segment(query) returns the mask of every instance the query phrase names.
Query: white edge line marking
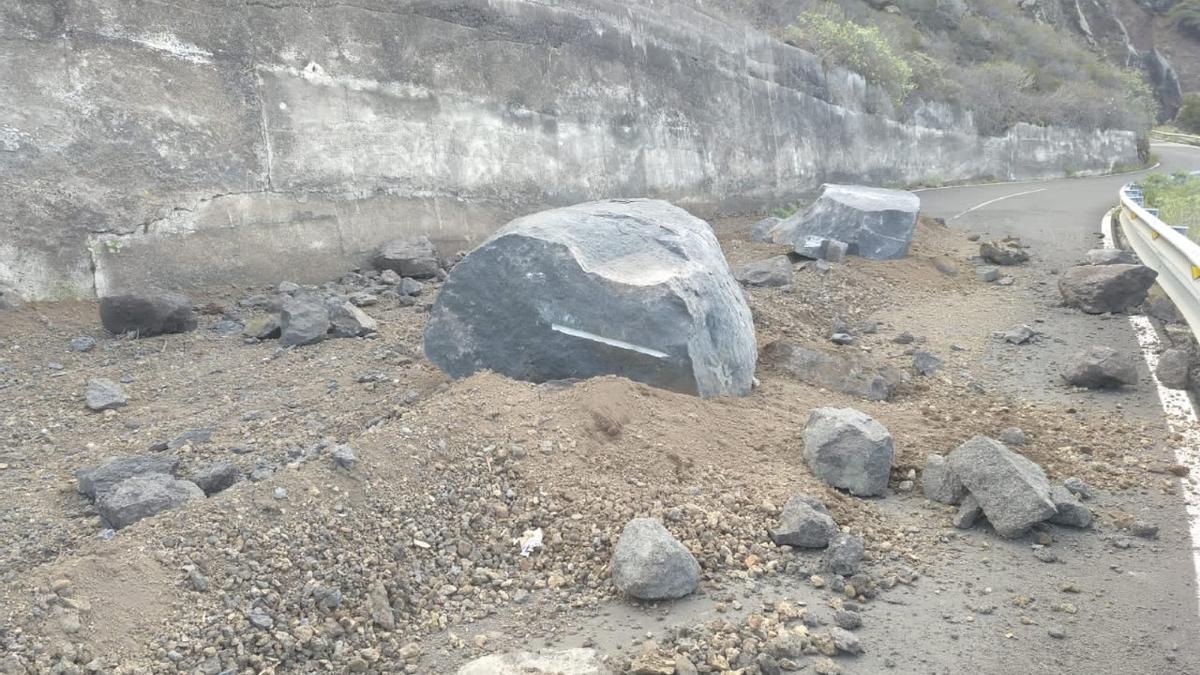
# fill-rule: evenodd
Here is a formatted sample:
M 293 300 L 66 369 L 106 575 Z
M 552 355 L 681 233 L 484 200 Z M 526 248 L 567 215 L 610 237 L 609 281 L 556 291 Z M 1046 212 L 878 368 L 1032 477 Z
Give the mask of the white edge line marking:
M 953 216 L 949 220 L 951 221 L 985 206 L 1010 198 L 1036 193 L 1047 190 L 1049 188 L 1040 188 L 1006 195 L 983 202 Z
M 632 351 L 660 359 L 668 358 L 668 354 L 660 351 L 619 340 L 606 337 L 553 323 L 550 327 L 556 332 L 597 342 L 618 348 Z
M 1130 315 L 1129 319 L 1149 370 L 1151 379 L 1155 387 L 1170 432 L 1181 437 L 1182 441 L 1173 448 L 1176 461 L 1189 469 L 1189 475 L 1200 475 L 1200 420 L 1188 392 L 1166 388 L 1159 380 L 1156 373 L 1161 345 L 1157 332 L 1148 317 L 1141 315 Z M 1196 579 L 1194 591 L 1200 610 L 1200 487 L 1183 477 L 1179 481 L 1188 517 L 1194 575 Z M 1111 223 L 1112 210 L 1105 214 L 1101 226 L 1104 248 L 1115 248 Z

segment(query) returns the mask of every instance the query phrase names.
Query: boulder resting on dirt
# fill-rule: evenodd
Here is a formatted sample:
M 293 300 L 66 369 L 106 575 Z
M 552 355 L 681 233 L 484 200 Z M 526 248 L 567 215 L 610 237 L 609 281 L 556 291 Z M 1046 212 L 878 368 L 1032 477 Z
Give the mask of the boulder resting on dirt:
M 700 580 L 700 567 L 694 556 L 658 520 L 650 518 L 636 518 L 627 523 L 615 547 L 611 565 L 612 580 L 618 589 L 635 598 L 645 600 L 674 599 L 684 597 L 695 590 Z
M 437 276 L 440 266 L 437 250 L 427 236 L 421 236 L 394 240 L 383 244 L 372 260 L 373 267 L 380 271 L 390 270 L 402 277 L 420 278 L 431 278 Z
M 225 490 L 237 483 L 242 477 L 242 473 L 239 468 L 230 461 L 221 461 L 209 464 L 199 470 L 194 474 L 190 476 L 190 480 L 194 483 L 204 492 L 207 497 Z
M 523 651 L 516 651 L 487 655 L 471 661 L 459 668 L 456 675 L 610 675 L 614 672 L 605 664 L 595 650 L 588 648 L 574 648 L 570 649 L 546 649 L 535 652 Z
M 205 494 L 196 484 L 164 474 L 146 474 L 128 478 L 109 490 L 99 495 L 96 501 L 97 510 L 103 519 L 114 529 L 121 529 L 140 520 L 181 505 L 192 499 L 204 498 Z
M 470 253 L 451 272 L 439 294 L 425 332 L 425 352 L 430 360 L 456 379 L 487 369 L 515 378 L 535 382 L 616 374 L 659 387 L 702 396 L 745 395 L 751 388 L 757 356 L 752 317 L 743 294 L 726 263 L 718 241 L 707 223 L 662 200 L 627 199 L 592 202 L 540 212 L 512 221 Z
M 951 452 L 948 457 L 949 468 L 968 490 L 999 535 L 1008 538 L 1020 536 L 1030 527 L 1051 517 L 1057 512 L 1051 496 L 1051 487 L 1042 469 L 1030 460 L 1010 450 L 998 441 L 982 436 L 975 436 Z
M 1070 268 L 1061 275 L 1059 281 L 1059 290 L 1066 304 L 1091 314 L 1123 312 L 1144 302 L 1148 291 L 1157 278 L 1157 272 L 1143 265 L 1121 264 L 1083 265 Z
M 181 333 L 193 330 L 198 326 L 191 300 L 185 295 L 170 292 L 148 291 L 138 293 L 101 297 L 99 303 L 99 310 L 101 321 L 105 329 L 114 334 L 134 332 L 140 337 L 147 337 L 170 333 Z
M 762 362 L 781 369 L 805 383 L 872 400 L 887 400 L 893 397 L 897 389 L 904 381 L 904 374 L 891 366 L 874 362 L 868 355 L 860 353 L 833 354 L 780 340 L 766 345 L 762 353 Z
M 806 238 L 815 236 L 845 242 L 849 253 L 870 259 L 885 260 L 898 259 L 906 256 L 915 230 L 920 204 L 919 198 L 911 192 L 853 185 L 825 184 L 817 199 L 808 209 L 794 214 L 777 225 L 773 232 L 773 241 L 802 248 Z
M 1094 346 L 1089 349 L 1074 355 L 1061 376 L 1070 385 L 1091 389 L 1112 389 L 1127 385 L 1135 385 L 1138 381 L 1137 366 L 1131 357 L 1119 353 L 1112 348 L 1101 346 Z
M 835 487 L 846 489 L 856 496 L 874 496 L 882 494 L 887 488 L 894 452 L 892 437 L 884 426 L 863 412 L 849 408 L 820 408 L 812 411 L 803 434 L 805 460 L 815 477 Z
M 773 542 L 780 546 L 784 545 L 801 548 L 824 548 L 838 531 L 837 525 L 824 506 L 819 501 L 809 497 L 798 495 L 792 497 L 785 505 L 780 515 L 778 527 L 771 529 L 770 535 Z

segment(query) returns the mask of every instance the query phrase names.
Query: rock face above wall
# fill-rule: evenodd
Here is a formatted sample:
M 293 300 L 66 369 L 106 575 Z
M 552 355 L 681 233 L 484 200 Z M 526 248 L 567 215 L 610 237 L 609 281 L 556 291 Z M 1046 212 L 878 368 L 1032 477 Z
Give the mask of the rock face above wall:
M 909 126 L 863 111 L 871 94 L 856 75 L 836 72 L 826 76 L 811 55 L 675 4 L 566 0 L 552 6 L 527 0 L 365 0 L 353 5 L 238 1 L 138 3 L 90 0 L 67 4 L 23 0 L 4 9 L 0 36 L 0 153 L 0 284 L 30 298 L 116 293 L 142 282 L 177 288 L 218 282 L 321 281 L 365 261 L 378 244 L 401 235 L 426 234 L 447 249 L 480 240 L 513 215 L 605 196 L 658 196 L 695 210 L 746 208 L 781 202 L 828 180 L 907 183 L 924 179 L 1029 178 L 1073 171 L 1099 171 L 1137 158 L 1133 135 L 1019 127 L 1005 138 L 978 138 L 968 125 Z

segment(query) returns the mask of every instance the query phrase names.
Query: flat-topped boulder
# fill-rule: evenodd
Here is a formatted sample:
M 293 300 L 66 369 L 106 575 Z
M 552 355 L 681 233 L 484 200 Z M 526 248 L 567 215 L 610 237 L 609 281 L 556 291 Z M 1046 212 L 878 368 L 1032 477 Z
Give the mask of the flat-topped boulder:
M 911 192 L 853 185 L 825 184 L 818 199 L 807 210 L 794 214 L 777 225 L 772 231 L 772 241 L 803 247 L 811 236 L 846 242 L 850 254 L 872 259 L 885 260 L 902 258 L 906 256 L 912 240 L 920 207 L 920 199 Z
M 1157 272 L 1143 265 L 1114 263 L 1110 264 L 1083 265 L 1070 268 L 1060 276 L 1059 288 L 1065 304 L 1091 314 L 1123 312 L 1144 302 L 1157 277 Z
M 753 322 L 744 296 L 728 266 L 709 224 L 661 200 L 634 199 L 591 202 L 537 213 L 511 221 L 457 264 L 441 289 L 425 332 L 424 351 L 430 360 L 453 377 L 464 377 L 486 369 L 517 379 L 540 382 L 615 374 L 662 388 L 703 396 L 744 395 L 751 389 L 757 354 Z

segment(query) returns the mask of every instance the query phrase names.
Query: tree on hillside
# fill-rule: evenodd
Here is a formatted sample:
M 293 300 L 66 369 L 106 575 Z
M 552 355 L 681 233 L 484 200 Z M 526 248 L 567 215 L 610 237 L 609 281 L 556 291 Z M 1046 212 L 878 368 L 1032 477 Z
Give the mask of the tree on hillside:
M 1196 93 L 1191 93 L 1184 96 L 1182 105 L 1175 119 L 1175 125 L 1186 132 L 1200 134 L 1200 94 Z

